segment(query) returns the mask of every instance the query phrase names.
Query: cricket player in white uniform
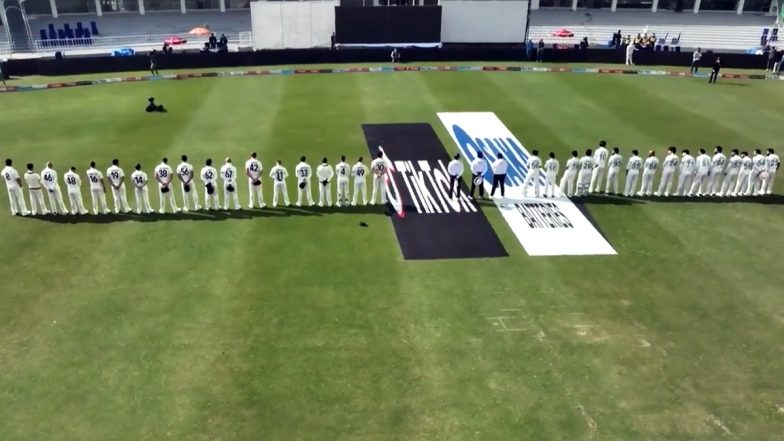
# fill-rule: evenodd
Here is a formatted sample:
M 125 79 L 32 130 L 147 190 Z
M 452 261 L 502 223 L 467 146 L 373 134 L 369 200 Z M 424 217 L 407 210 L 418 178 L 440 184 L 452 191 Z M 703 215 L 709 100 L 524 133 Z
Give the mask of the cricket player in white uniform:
M 573 150 L 571 153 L 572 157 L 565 163 L 565 170 L 560 182 L 560 190 L 562 194 L 568 197 L 572 197 L 574 194 L 574 185 L 575 179 L 580 169 L 580 162 L 577 151 Z
M 352 168 L 352 174 L 354 178 L 354 188 L 351 206 L 357 206 L 359 192 L 361 192 L 362 196 L 363 205 L 367 205 L 367 194 L 365 182 L 368 171 L 367 167 L 363 163 L 363 158 L 359 157 L 357 163 Z
M 772 194 L 776 174 L 778 169 L 780 165 L 780 161 L 779 157 L 775 153 L 774 149 L 768 147 L 767 152 L 766 162 L 767 166 L 767 176 L 763 184 L 764 184 L 763 189 L 764 193 L 768 195 Z
M 707 192 L 707 183 L 712 165 L 711 158 L 705 153 L 705 149 L 700 149 L 700 155 L 697 156 L 696 161 L 696 165 L 697 169 L 691 189 L 688 196 L 702 196 L 704 192 Z
M 694 157 L 690 155 L 690 151 L 687 149 L 683 149 L 679 169 L 678 184 L 676 190 L 676 196 L 686 196 L 691 186 L 693 177 L 696 170 L 696 162 Z
M 275 166 L 270 171 L 269 175 L 273 180 L 273 196 L 272 207 L 276 207 L 280 196 L 283 200 L 286 207 L 290 206 L 289 196 L 287 190 L 286 180 L 289 175 L 281 160 L 277 160 Z
M 68 212 L 64 203 L 61 190 L 59 186 L 57 172 L 53 169 L 53 165 L 51 162 L 47 162 L 46 166 L 41 173 L 42 183 L 47 192 L 51 209 L 54 214 L 67 214 Z
M 312 198 L 311 187 L 312 170 L 310 165 L 306 163 L 306 157 L 302 156 L 299 163 L 295 166 L 295 172 L 298 182 L 297 189 L 298 187 L 298 197 L 295 205 L 298 207 L 302 206 L 303 200 L 306 196 L 307 201 L 310 206 L 315 205 Z
M 653 195 L 658 197 L 661 196 L 669 197 L 672 184 L 679 162 L 678 158 L 676 154 L 677 150 L 673 145 L 668 148 L 668 153 L 663 161 L 662 168 L 662 173 L 658 190 Z
M 27 171 L 24 176 L 24 178 L 27 184 L 30 198 L 32 215 L 42 214 L 45 215 L 50 213 L 46 206 L 43 190 L 42 180 L 39 174 L 34 171 L 34 165 L 31 163 L 27 163 Z
M 177 205 L 170 185 L 174 177 L 172 169 L 168 164 L 168 158 L 163 158 L 161 163 L 154 169 L 154 176 L 159 185 L 159 199 L 160 197 L 159 213 L 164 214 L 165 212 L 165 202 L 168 200 L 173 213 L 178 213 L 180 210 Z
M 69 171 L 64 174 L 64 183 L 65 181 L 70 207 L 70 212 L 73 216 L 77 214 L 83 215 L 88 213 L 84 206 L 81 191 L 81 179 L 75 167 L 71 167 Z
M 629 197 L 633 195 L 633 190 L 636 185 L 639 174 L 643 166 L 643 160 L 638 156 L 638 152 L 636 149 L 632 151 L 632 155 L 627 162 L 626 171 L 626 181 L 623 196 Z
M 748 152 L 745 151 L 741 153 L 741 168 L 739 172 L 737 180 L 732 196 L 744 195 L 747 189 L 749 181 L 749 176 L 753 169 L 753 163 L 752 158 L 748 156 Z
M 590 185 L 591 178 L 595 164 L 592 155 L 592 149 L 587 149 L 584 156 L 580 159 L 580 169 L 577 182 L 577 196 L 583 196 L 587 195 Z
M 107 176 L 112 188 L 112 191 L 114 203 L 114 211 L 117 215 L 121 210 L 125 213 L 130 213 L 131 209 L 127 199 L 126 188 L 124 184 L 125 180 L 124 171 L 119 166 L 119 159 L 114 159 L 111 166 L 107 169 Z
M 328 207 L 332 206 L 330 182 L 334 176 L 333 168 L 328 163 L 328 159 L 325 157 L 317 168 L 316 172 L 319 183 L 319 199 L 318 206 L 322 207 L 326 205 Z
M 595 166 L 592 172 L 591 180 L 589 189 L 589 193 L 597 192 L 601 189 L 601 184 L 604 174 L 605 168 L 609 153 L 606 147 L 606 141 L 602 140 L 599 144 L 599 146 L 594 153 L 594 157 L 593 157 Z
M 653 192 L 653 183 L 655 179 L 655 175 L 659 165 L 659 161 L 655 155 L 655 151 L 651 150 L 649 153 L 648 157 L 645 161 L 643 167 L 643 172 L 640 189 L 637 196 L 651 196 Z
M 727 159 L 723 152 L 723 148 L 720 146 L 716 146 L 714 155 L 712 158 L 712 165 L 707 194 L 714 196 L 718 196 L 720 193 L 722 179 L 725 173 L 725 168 Z
M 762 193 L 762 183 L 763 175 L 767 170 L 767 162 L 765 157 L 761 153 L 761 149 L 756 149 L 754 157 L 752 159 L 753 163 L 753 167 L 749 175 L 748 182 L 749 182 L 746 191 L 746 197 L 751 195 L 756 196 Z
M 26 216 L 29 214 L 23 194 L 22 189 L 22 181 L 17 171 L 12 166 L 12 159 L 6 159 L 4 168 L 2 171 L 2 175 L 7 187 L 9 198 L 10 207 L 12 215 L 22 214 L 22 216 Z
M 102 214 L 108 214 L 109 211 L 106 200 L 105 185 L 103 174 L 95 168 L 95 163 L 94 161 L 90 163 L 90 167 L 86 172 L 87 177 L 90 184 L 92 208 L 95 215 L 99 214 L 99 209 Z
M 549 155 L 549 159 L 546 161 L 544 166 L 546 178 L 544 192 L 544 197 L 555 197 L 556 192 L 555 191 L 557 187 L 556 180 L 557 182 L 557 176 L 560 166 L 559 162 L 555 157 L 555 153 L 550 151 Z
M 245 164 L 245 172 L 248 178 L 249 192 L 249 203 L 248 208 L 253 209 L 255 201 L 257 201 L 260 208 L 266 207 L 263 197 L 262 184 L 261 176 L 262 176 L 263 169 L 261 161 L 257 159 L 257 152 L 252 152 L 250 157 Z
M 619 153 L 619 147 L 613 147 L 613 153 L 608 160 L 607 180 L 605 190 L 605 194 L 618 194 L 618 176 L 622 167 L 623 157 Z
M 135 203 L 137 214 L 145 213 L 150 214 L 154 212 L 151 206 L 149 199 L 148 176 L 142 169 L 141 164 L 135 164 L 135 170 L 131 176 L 131 181 L 134 187 Z
M 335 167 L 335 172 L 337 176 L 337 188 L 336 201 L 338 206 L 347 206 L 349 202 L 349 179 L 351 172 L 351 166 L 345 162 L 345 156 L 341 156 L 341 160 Z
M 222 179 L 224 183 L 224 197 L 223 210 L 229 210 L 230 198 L 233 202 L 234 208 L 236 210 L 241 210 L 241 206 L 239 202 L 236 185 L 237 173 L 236 167 L 232 164 L 231 159 L 227 157 L 224 164 L 221 168 L 220 173 Z
M 192 200 L 194 208 L 197 211 L 201 209 L 199 202 L 198 193 L 196 189 L 194 180 L 195 178 L 193 166 L 188 161 L 188 157 L 182 154 L 181 158 L 182 162 L 177 167 L 177 176 L 181 183 L 183 202 L 183 211 L 185 212 L 189 211 L 189 198 Z
M 528 159 L 527 167 L 528 169 L 523 185 L 523 197 L 527 197 L 527 192 L 529 185 L 533 184 L 536 198 L 540 197 L 540 181 L 539 177 L 542 165 L 542 162 L 538 155 L 539 154 L 538 150 L 533 150 L 531 155 Z
M 386 178 L 387 164 L 386 160 L 383 156 L 383 152 L 379 151 L 376 158 L 371 162 L 371 169 L 373 177 L 373 185 L 370 204 L 375 205 L 376 203 L 376 197 L 377 193 L 380 193 L 380 200 L 382 204 L 387 204 L 386 191 Z M 457 185 L 459 194 L 459 182 Z
M 725 174 L 719 194 L 722 197 L 730 195 L 735 187 L 741 166 L 741 159 L 738 149 L 732 149 Z
M 205 186 L 204 201 L 204 205 L 207 210 L 219 210 L 219 198 L 217 190 L 217 182 L 218 172 L 212 165 L 212 160 L 208 158 L 205 163 L 205 165 L 201 170 L 200 177 Z

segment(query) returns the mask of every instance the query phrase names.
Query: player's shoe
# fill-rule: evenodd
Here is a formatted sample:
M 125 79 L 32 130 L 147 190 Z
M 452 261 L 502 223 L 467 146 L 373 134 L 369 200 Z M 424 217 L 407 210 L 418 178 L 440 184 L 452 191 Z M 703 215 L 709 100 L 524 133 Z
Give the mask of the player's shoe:
M 300 207 L 301 207 L 302 204 L 299 202 L 298 201 L 295 205 L 295 206 Z
M 286 207 L 290 207 L 292 205 L 288 202 L 286 203 L 285 204 Z
M 186 213 L 190 211 L 189 210 L 188 207 L 184 207 L 183 206 L 182 211 Z
M 325 205 L 323 203 L 319 202 L 318 205 L 318 207 L 322 207 Z
M 669 193 L 665 192 L 664 196 L 667 197 L 671 196 L 670 195 Z
M 654 192 L 653 195 L 656 197 L 660 197 L 660 193 L 657 191 L 658 192 Z
M 353 207 L 356 206 L 356 202 L 353 202 L 349 205 Z

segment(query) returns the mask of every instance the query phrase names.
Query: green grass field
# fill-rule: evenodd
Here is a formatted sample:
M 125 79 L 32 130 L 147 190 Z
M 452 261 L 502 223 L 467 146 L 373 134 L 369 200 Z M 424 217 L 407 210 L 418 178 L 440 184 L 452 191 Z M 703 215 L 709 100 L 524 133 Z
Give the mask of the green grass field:
M 675 202 L 597 200 L 587 205 L 618 256 L 529 258 L 495 207 L 487 205 L 484 210 L 511 257 L 485 260 L 403 261 L 389 218 L 376 209 L 323 212 L 302 209 L 255 211 L 214 221 L 172 216 L 166 220 L 64 223 L 10 216 L 5 195 L 0 204 L 0 433 L 2 441 L 81 440 L 712 440 L 779 440 L 784 435 L 784 239 L 781 197 L 761 202 Z M 655 77 L 490 72 L 408 73 L 221 78 L 130 83 L 0 95 L 2 155 L 14 158 L 18 169 L 51 160 L 61 173 L 72 163 L 83 171 L 91 159 L 105 167 L 117 156 L 127 170 L 140 160 L 149 174 L 162 155 L 174 160 L 186 152 L 199 167 L 205 157 L 245 159 L 250 150 L 257 150 L 267 170 L 278 157 L 292 167 L 302 153 L 310 158 L 367 155 L 361 123 L 430 122 L 449 151 L 457 150 L 435 114 L 440 111 L 494 111 L 529 149 L 566 151 L 605 139 L 625 150 L 677 146 L 780 147 L 784 90 L 778 81 L 725 81 L 710 87 L 704 79 Z M 520 332 L 497 332 L 490 317 L 511 315 Z M 171 109 L 168 114 L 148 115 L 141 110 L 150 95 Z M 248 199 L 244 183 L 239 198 Z

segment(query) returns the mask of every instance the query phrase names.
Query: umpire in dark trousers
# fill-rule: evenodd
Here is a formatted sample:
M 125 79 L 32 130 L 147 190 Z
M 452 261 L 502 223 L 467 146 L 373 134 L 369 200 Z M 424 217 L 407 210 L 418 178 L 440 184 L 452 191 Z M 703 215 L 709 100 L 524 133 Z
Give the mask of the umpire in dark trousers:
M 497 188 L 500 187 L 501 196 L 504 197 L 505 195 L 505 182 L 508 165 L 507 161 L 503 157 L 502 153 L 497 153 L 497 159 L 493 162 L 491 166 L 493 174 L 493 183 L 490 196 L 493 197 Z
M 712 71 L 709 78 L 709 83 L 713 83 L 715 84 L 721 68 L 722 67 L 722 63 L 720 57 L 717 57 L 713 64 Z
M 460 182 L 460 178 L 464 171 L 464 167 L 462 162 L 460 159 L 461 156 L 458 152 L 448 164 L 447 171 L 450 177 L 449 197 L 452 198 L 456 187 L 456 192 L 457 198 L 460 198 L 461 193 Z

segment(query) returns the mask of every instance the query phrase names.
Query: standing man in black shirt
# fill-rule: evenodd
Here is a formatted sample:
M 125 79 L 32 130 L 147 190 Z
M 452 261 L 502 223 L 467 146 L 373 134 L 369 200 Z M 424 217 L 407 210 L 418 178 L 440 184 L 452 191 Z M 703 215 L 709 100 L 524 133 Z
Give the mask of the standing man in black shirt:
M 720 59 L 720 57 L 717 57 L 713 64 L 712 72 L 711 73 L 709 79 L 709 83 L 712 83 L 711 82 L 715 84 L 721 68 L 722 67 L 722 63 Z
M 157 50 L 153 49 L 153 51 L 149 53 L 150 67 L 150 71 L 152 75 L 159 75 L 158 68 L 158 54 Z

